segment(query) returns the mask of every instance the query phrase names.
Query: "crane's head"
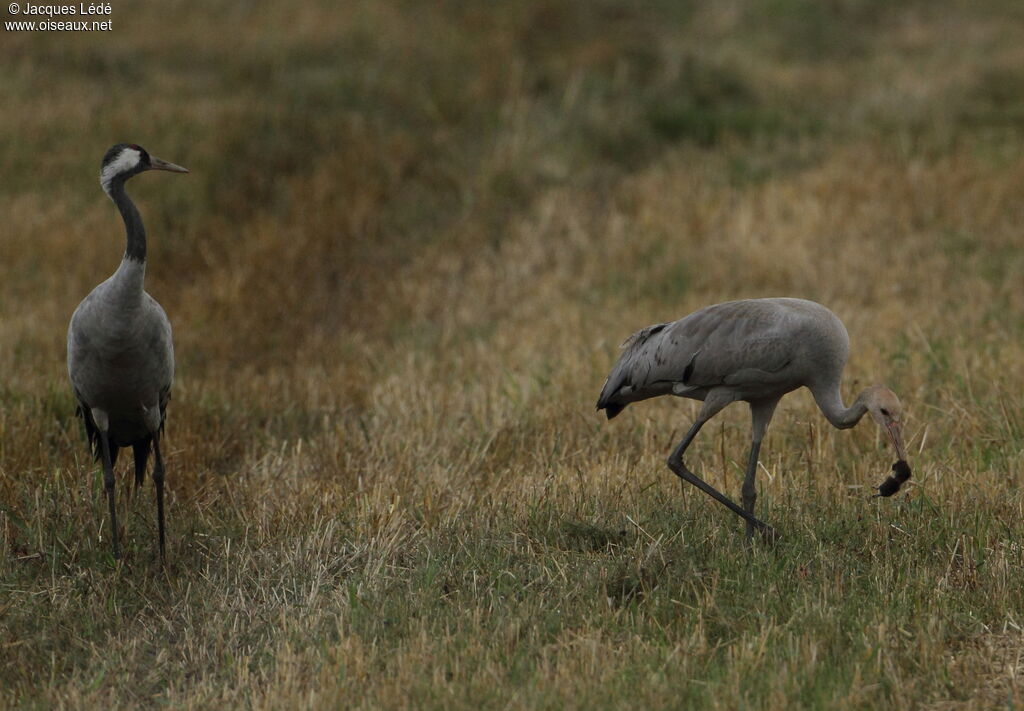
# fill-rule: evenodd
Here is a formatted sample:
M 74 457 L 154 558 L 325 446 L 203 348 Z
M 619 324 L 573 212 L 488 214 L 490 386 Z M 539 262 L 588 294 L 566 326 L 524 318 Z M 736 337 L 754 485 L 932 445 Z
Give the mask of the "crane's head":
M 902 404 L 894 392 L 882 385 L 873 385 L 865 390 L 861 396 L 862 401 L 873 419 L 888 435 L 900 460 L 906 460 L 905 452 L 902 440 Z
M 109 187 L 116 180 L 125 180 L 141 172 L 148 170 L 162 170 L 180 173 L 186 173 L 190 171 L 182 167 L 149 155 L 146 150 L 135 144 L 120 143 L 111 147 L 104 156 L 101 166 L 101 184 L 104 190 L 109 193 Z

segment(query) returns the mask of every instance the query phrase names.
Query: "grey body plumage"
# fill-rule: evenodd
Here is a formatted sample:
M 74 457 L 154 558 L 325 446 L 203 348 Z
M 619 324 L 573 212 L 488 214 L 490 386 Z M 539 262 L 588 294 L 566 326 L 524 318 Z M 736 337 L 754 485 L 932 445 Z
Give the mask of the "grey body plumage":
M 109 505 L 114 556 L 120 556 L 115 512 L 113 467 L 120 448 L 133 447 L 137 482 L 141 485 L 151 448 L 156 456 L 153 474 L 157 495 L 160 554 L 164 556 L 163 473 L 160 439 L 174 374 L 174 356 L 170 322 L 162 307 L 144 290 L 146 259 L 146 237 L 141 217 L 123 188 L 125 180 L 148 169 L 188 172 L 183 168 L 150 156 L 137 145 L 119 144 L 108 150 L 101 167 L 101 185 L 120 211 L 126 227 L 126 250 L 120 265 L 112 276 L 94 288 L 74 311 L 68 328 L 67 351 L 69 375 L 94 455 L 103 463 L 105 487 Z
M 755 528 L 769 533 L 772 529 L 752 515 L 756 493 L 754 480 L 760 443 L 778 403 L 786 393 L 807 386 L 829 422 L 839 428 L 852 427 L 868 412 L 890 437 L 901 461 L 905 458 L 900 431 L 901 404 L 895 394 L 883 386 L 868 387 L 848 409 L 843 404 L 839 385 L 850 347 L 847 331 L 838 317 L 822 305 L 802 299 L 772 298 L 728 302 L 707 307 L 674 322 L 654 325 L 637 332 L 623 343 L 623 352 L 606 381 L 596 405 L 611 419 L 631 403 L 668 394 L 704 401 L 696 422 L 669 458 L 668 465 L 677 475 L 713 496 L 746 520 L 748 539 Z M 684 466 L 681 457 L 703 424 L 734 400 L 748 402 L 752 413 L 752 443 L 743 490 L 743 509 L 702 481 Z

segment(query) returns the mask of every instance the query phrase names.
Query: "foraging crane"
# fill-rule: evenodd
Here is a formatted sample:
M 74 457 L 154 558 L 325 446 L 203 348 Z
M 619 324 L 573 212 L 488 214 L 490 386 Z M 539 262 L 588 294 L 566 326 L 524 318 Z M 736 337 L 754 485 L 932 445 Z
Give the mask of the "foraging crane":
M 144 289 L 146 258 L 146 236 L 140 213 L 125 192 L 124 181 L 143 171 L 156 170 L 187 173 L 187 169 L 151 156 L 142 148 L 133 144 L 117 144 L 109 149 L 103 159 L 100 178 L 102 188 L 118 208 L 126 226 L 126 251 L 114 275 L 94 288 L 76 308 L 69 324 L 67 344 L 68 371 L 91 448 L 97 460 L 102 460 L 105 490 L 108 498 L 114 558 L 120 556 L 115 508 L 113 468 L 120 448 L 133 447 L 136 485 L 142 484 L 151 446 L 155 460 L 152 476 L 156 487 L 160 554 L 163 561 L 165 544 L 163 498 L 164 467 L 159 443 L 175 368 L 170 323 L 162 307 Z
M 667 461 L 669 468 L 682 479 L 700 488 L 746 520 L 748 541 L 756 529 L 773 538 L 775 530 L 752 515 L 756 498 L 755 478 L 761 442 L 778 402 L 786 394 L 802 386 L 809 388 L 819 408 L 832 425 L 841 429 L 854 427 L 867 412 L 888 435 L 898 456 L 893 475 L 878 488 L 880 496 L 891 496 L 910 475 L 901 435 L 901 404 L 894 392 L 879 384 L 866 388 L 848 408 L 843 405 L 839 385 L 848 354 L 848 333 L 839 318 L 824 306 L 807 300 L 788 298 L 768 298 L 721 303 L 701 309 L 675 322 L 654 325 L 637 332 L 623 344 L 624 351 L 606 381 L 597 404 L 611 420 L 630 403 L 668 394 L 704 401 L 696 420 Z M 692 473 L 681 458 L 703 425 L 729 403 L 739 400 L 749 403 L 752 419 L 752 442 L 742 489 L 742 508 Z

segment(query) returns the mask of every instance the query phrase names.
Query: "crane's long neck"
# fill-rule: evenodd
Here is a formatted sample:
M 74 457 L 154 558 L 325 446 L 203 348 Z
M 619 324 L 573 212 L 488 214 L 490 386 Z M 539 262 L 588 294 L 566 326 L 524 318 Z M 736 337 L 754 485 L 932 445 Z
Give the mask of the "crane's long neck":
M 124 187 L 124 178 L 114 178 L 106 188 L 107 193 L 118 208 L 125 224 L 126 230 L 126 250 L 123 258 L 145 263 L 146 255 L 146 238 L 145 229 L 139 211 L 127 194 Z
M 119 291 L 126 297 L 137 295 L 141 297 L 144 289 L 146 254 L 146 234 L 140 213 L 125 191 L 123 178 L 116 177 L 103 187 L 118 208 L 125 224 L 126 232 L 126 249 L 120 266 L 113 276 L 113 280 Z
M 867 412 L 867 408 L 863 401 L 863 398 L 859 396 L 849 408 L 844 405 L 841 397 L 839 381 L 837 380 L 810 389 L 816 402 L 828 421 L 837 428 L 842 429 L 850 428 L 857 424 Z

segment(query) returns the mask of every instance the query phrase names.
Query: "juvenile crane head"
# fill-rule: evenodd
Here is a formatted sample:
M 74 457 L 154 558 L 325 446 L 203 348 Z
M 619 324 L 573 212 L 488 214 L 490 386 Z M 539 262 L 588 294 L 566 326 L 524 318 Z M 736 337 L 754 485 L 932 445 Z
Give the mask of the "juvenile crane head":
M 149 170 L 161 170 L 179 173 L 188 173 L 188 169 L 149 155 L 146 150 L 135 144 L 120 143 L 113 146 L 106 153 L 102 161 L 100 179 L 102 188 L 109 194 L 111 185 L 118 181 L 123 181 L 139 173 Z
M 862 394 L 861 399 L 868 412 L 875 421 L 887 434 L 893 445 L 899 460 L 906 460 L 906 455 L 902 439 L 902 404 L 894 392 L 881 385 L 875 385 L 866 389 Z

